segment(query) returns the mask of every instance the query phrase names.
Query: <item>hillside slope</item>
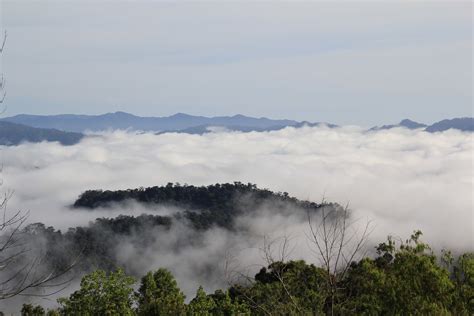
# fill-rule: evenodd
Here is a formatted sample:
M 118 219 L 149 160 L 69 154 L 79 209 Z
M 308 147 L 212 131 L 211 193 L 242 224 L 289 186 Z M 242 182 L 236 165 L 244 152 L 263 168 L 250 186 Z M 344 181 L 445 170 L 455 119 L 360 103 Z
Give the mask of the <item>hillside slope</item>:
M 24 125 L 4 121 L 0 121 L 0 145 L 5 145 L 9 146 L 16 145 L 26 142 L 34 143 L 46 141 L 49 142 L 58 142 L 64 145 L 73 145 L 79 142 L 84 137 L 81 133 L 67 132 L 54 129 L 50 129 L 36 128 Z

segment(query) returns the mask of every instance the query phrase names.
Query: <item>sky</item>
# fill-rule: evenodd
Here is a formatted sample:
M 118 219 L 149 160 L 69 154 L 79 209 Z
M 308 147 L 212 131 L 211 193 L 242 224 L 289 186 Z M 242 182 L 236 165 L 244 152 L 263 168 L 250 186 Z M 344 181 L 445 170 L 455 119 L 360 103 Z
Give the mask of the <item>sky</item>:
M 1 2 L 1 27 L 9 32 L 1 68 L 7 80 L 6 117 L 20 113 L 39 114 L 58 114 L 62 113 L 95 114 L 122 111 L 144 116 L 166 116 L 179 112 L 209 116 L 238 114 L 368 126 L 396 122 L 408 117 L 428 124 L 448 117 L 473 116 L 472 51 L 472 3 L 455 1 L 435 2 L 420 1 L 374 2 L 339 1 L 327 2 L 253 2 L 63 1 L 5 1 Z

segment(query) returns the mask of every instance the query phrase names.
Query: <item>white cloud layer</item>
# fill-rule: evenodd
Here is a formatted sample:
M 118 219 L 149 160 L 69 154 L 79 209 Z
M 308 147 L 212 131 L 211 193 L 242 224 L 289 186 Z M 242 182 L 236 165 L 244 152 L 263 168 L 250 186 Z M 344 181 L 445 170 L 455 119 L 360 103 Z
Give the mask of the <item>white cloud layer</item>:
M 91 220 L 103 216 L 115 216 L 122 213 L 137 215 L 142 213 L 167 214 L 178 211 L 159 206 L 153 209 L 134 203 L 118 206 L 111 210 L 81 211 L 68 208 L 80 193 L 88 189 L 121 189 L 159 185 L 176 182 L 200 185 L 237 181 L 256 183 L 260 187 L 278 191 L 285 191 L 301 199 L 320 201 L 323 196 L 328 200 L 343 204 L 349 203 L 355 217 L 364 222 L 369 219 L 375 223 L 369 246 L 383 241 L 388 234 L 406 238 L 414 229 L 421 229 L 425 234 L 424 238 L 437 250 L 448 248 L 458 251 L 473 250 L 473 134 L 454 131 L 432 134 L 417 130 L 395 129 L 368 133 L 357 127 L 334 128 L 287 128 L 281 131 L 258 133 L 219 132 L 204 135 L 174 134 L 134 134 L 120 131 L 87 138 L 77 145 L 65 147 L 55 143 L 25 144 L 14 147 L 2 147 L 0 152 L 4 167 L 2 175 L 4 181 L 3 190 L 11 189 L 15 191 L 9 205 L 10 210 L 30 210 L 30 222 L 38 221 L 61 229 L 86 224 Z M 198 285 L 203 285 L 208 291 L 226 285 L 221 265 L 216 268 L 216 264 L 225 261 L 227 252 L 238 256 L 241 267 L 262 263 L 261 253 L 254 247 L 262 247 L 262 236 L 278 237 L 290 236 L 295 249 L 293 257 L 318 262 L 309 250 L 305 234 L 308 230 L 307 222 L 294 210 L 273 214 L 271 205 L 267 205 L 254 215 L 239 218 L 238 233 L 215 229 L 200 233 L 177 224 L 168 232 L 157 233 L 157 242 L 149 249 L 137 249 L 128 239 L 117 245 L 117 259 L 139 275 L 151 269 L 167 267 L 173 271 L 188 298 L 192 298 Z
M 10 209 L 30 210 L 30 221 L 39 221 L 61 228 L 84 224 L 98 215 L 69 210 L 67 206 L 73 203 L 79 194 L 88 189 L 121 189 L 159 185 L 176 182 L 198 185 L 237 181 L 256 183 L 260 187 L 278 191 L 286 191 L 299 198 L 319 201 L 322 197 L 343 204 L 348 203 L 358 217 L 369 217 L 376 222 L 378 239 L 390 233 L 405 236 L 414 229 L 420 229 L 440 247 L 465 248 L 472 246 L 473 217 L 473 143 L 472 134 L 454 131 L 432 134 L 421 131 L 398 129 L 366 133 L 357 127 L 336 129 L 320 128 L 286 129 L 274 132 L 258 133 L 212 133 L 201 136 L 184 134 L 168 134 L 160 135 L 117 132 L 87 138 L 78 145 L 66 147 L 53 143 L 27 144 L 2 149 L 4 187 L 16 191 L 10 203 Z M 143 210 L 136 206 L 134 213 L 138 214 Z

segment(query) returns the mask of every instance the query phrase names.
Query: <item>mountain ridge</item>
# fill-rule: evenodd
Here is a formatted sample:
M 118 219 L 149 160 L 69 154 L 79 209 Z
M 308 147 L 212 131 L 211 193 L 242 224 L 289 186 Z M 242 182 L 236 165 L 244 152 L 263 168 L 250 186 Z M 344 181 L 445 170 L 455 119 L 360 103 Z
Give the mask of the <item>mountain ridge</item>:
M 437 122 L 429 126 L 425 129 L 425 131 L 430 132 L 440 132 L 451 129 L 456 125 L 456 129 L 463 131 L 468 131 L 473 132 L 474 130 L 474 118 L 470 117 L 460 117 L 462 118 L 445 119 Z
M 4 121 L 0 121 L 0 145 L 12 146 L 27 142 L 36 143 L 45 141 L 50 142 L 58 142 L 64 145 L 72 145 L 76 144 L 85 136 L 81 133 L 67 132 L 55 129 L 36 128 L 21 124 Z
M 193 134 L 203 134 L 217 130 L 224 130 L 244 132 L 261 132 L 278 130 L 288 127 L 299 128 L 305 126 L 311 127 L 324 125 L 333 128 L 339 126 L 334 124 L 318 122 L 299 121 L 286 119 L 272 119 L 265 117 L 252 117 L 239 114 L 228 116 L 215 116 L 211 117 L 197 116 L 179 112 L 171 116 L 157 117 L 146 117 L 134 115 L 126 112 L 118 111 L 99 115 L 83 115 L 69 114 L 47 115 L 34 115 L 22 114 L 1 119 L 0 122 L 9 122 L 29 126 L 34 128 L 51 129 L 67 132 L 83 133 L 88 132 L 96 132 L 110 130 L 130 130 L 152 132 L 159 134 L 174 132 Z M 474 117 L 462 117 L 442 120 L 429 125 L 408 119 L 404 119 L 397 124 L 371 127 L 368 131 L 375 131 L 395 128 L 422 129 L 430 133 L 454 129 L 470 132 L 474 132 Z
M 398 128 L 419 129 L 423 129 L 424 131 L 432 133 L 445 131 L 451 129 L 453 129 L 468 132 L 474 132 L 474 118 L 470 117 L 463 117 L 459 118 L 445 119 L 434 123 L 430 125 L 413 121 L 409 119 L 404 119 L 397 124 L 378 126 L 373 127 L 368 131 L 377 131 L 390 129 L 394 128 Z
M 82 133 L 88 131 L 94 132 L 112 129 L 126 129 L 161 132 L 167 131 L 171 132 L 204 125 L 214 126 L 237 126 L 251 128 L 263 129 L 278 126 L 286 127 L 298 124 L 298 121 L 282 119 L 271 119 L 263 117 L 257 118 L 246 116 L 239 114 L 232 116 L 217 116 L 211 117 L 199 116 L 195 116 L 183 113 L 177 113 L 173 115 L 165 117 L 143 117 L 124 112 L 115 112 L 98 115 L 78 115 L 70 114 L 48 115 L 34 115 L 22 114 L 1 119 L 0 121 L 6 121 L 38 128 L 52 128 L 65 131 L 78 132 Z

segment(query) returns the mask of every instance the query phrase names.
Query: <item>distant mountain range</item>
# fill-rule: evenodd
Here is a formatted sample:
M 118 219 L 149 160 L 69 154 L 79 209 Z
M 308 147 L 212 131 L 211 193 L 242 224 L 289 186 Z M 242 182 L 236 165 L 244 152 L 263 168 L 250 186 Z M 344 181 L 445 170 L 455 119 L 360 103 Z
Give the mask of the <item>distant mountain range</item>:
M 282 129 L 288 127 L 300 128 L 304 126 L 312 127 L 319 126 L 323 125 L 332 128 L 337 127 L 337 125 L 325 123 L 312 123 L 304 121 L 305 122 L 296 122 L 295 124 L 287 125 L 278 125 L 266 127 L 263 128 L 254 126 L 230 125 L 225 125 L 211 124 L 205 125 L 195 126 L 188 128 L 175 131 L 169 131 L 169 130 L 157 133 L 160 134 L 172 132 L 192 134 L 200 134 L 200 135 L 211 132 L 226 131 L 251 132 L 263 132 L 274 131 Z
M 254 118 L 241 115 L 212 117 L 196 116 L 180 113 L 167 117 L 141 117 L 123 112 L 116 112 L 96 116 L 88 115 L 58 115 L 50 116 L 28 115 L 19 115 L 2 119 L 5 121 L 41 128 L 52 128 L 67 131 L 82 133 L 88 131 L 94 132 L 107 130 L 128 129 L 133 130 L 163 132 L 184 131 L 182 130 L 197 128 L 202 130 L 205 127 L 213 126 L 224 127 L 233 127 L 247 131 L 254 130 L 267 130 L 280 129 L 289 126 L 293 126 L 301 123 L 293 120 L 274 120 L 266 118 Z
M 227 130 L 245 132 L 257 131 L 258 132 L 279 130 L 288 127 L 318 126 L 323 124 L 331 128 L 337 127 L 337 125 L 325 123 L 300 122 L 292 120 L 277 120 L 265 118 L 255 118 L 241 115 L 212 117 L 194 116 L 180 113 L 167 117 L 141 117 L 123 112 L 116 112 L 99 115 L 56 115 L 52 116 L 30 115 L 24 114 L 6 118 L 0 119 L 0 145 L 14 145 L 25 142 L 57 141 L 65 145 L 71 145 L 80 141 L 86 132 L 97 132 L 107 130 L 116 130 L 123 129 L 152 132 L 159 134 L 173 132 L 195 134 L 202 134 L 214 131 Z M 406 119 L 397 124 L 371 128 L 369 131 L 383 130 L 400 127 L 411 129 L 422 129 L 428 132 L 438 132 L 453 129 L 464 131 L 474 131 L 474 118 L 467 117 L 444 120 L 428 126 L 428 125 Z
M 465 117 L 462 118 L 447 119 L 440 121 L 428 126 L 428 125 L 405 119 L 399 123 L 394 125 L 386 125 L 379 127 L 374 127 L 369 130 L 381 130 L 402 127 L 410 129 L 422 129 L 428 132 L 434 133 L 435 132 L 440 132 L 452 129 L 463 131 L 474 132 L 474 118 L 470 117 Z
M 0 121 L 0 145 L 17 145 L 26 142 L 30 142 L 34 143 L 46 141 L 51 142 L 58 142 L 64 145 L 73 145 L 79 142 L 84 136 L 82 133 L 66 132 L 54 129 L 50 129 L 36 128 L 20 124 L 13 123 L 5 121 Z
M 474 131 L 474 118 L 470 118 L 466 117 L 465 118 L 461 118 L 447 119 L 437 122 L 427 127 L 426 128 L 425 130 L 429 132 L 437 132 L 444 131 L 450 129 L 457 129 L 463 131 Z
M 373 130 L 378 130 L 389 129 L 399 127 L 404 127 L 410 129 L 425 128 L 428 126 L 425 124 L 416 122 L 408 119 L 405 119 L 400 122 L 401 123 L 390 125 L 384 125 L 380 127 L 374 127 L 370 129 Z

